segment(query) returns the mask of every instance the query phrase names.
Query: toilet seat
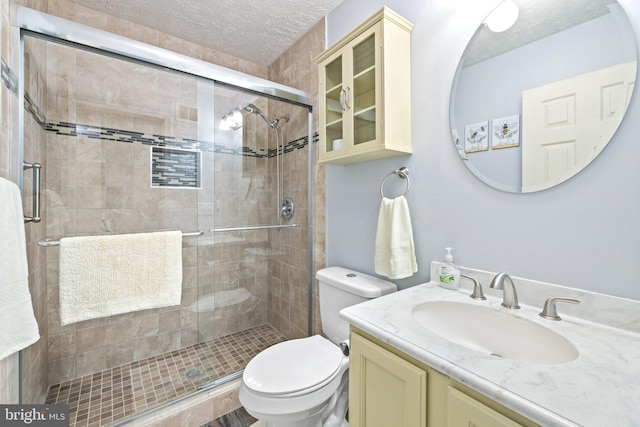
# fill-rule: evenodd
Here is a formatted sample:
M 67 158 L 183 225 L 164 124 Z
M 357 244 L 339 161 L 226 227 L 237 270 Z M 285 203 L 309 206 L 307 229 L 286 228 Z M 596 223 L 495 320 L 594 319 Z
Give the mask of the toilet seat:
M 311 337 L 292 340 L 277 344 L 263 351 L 251 360 L 245 369 L 243 375 L 243 384 L 256 394 L 274 397 L 285 397 L 302 395 L 313 392 L 331 382 L 341 370 L 345 357 L 337 346 L 319 334 Z

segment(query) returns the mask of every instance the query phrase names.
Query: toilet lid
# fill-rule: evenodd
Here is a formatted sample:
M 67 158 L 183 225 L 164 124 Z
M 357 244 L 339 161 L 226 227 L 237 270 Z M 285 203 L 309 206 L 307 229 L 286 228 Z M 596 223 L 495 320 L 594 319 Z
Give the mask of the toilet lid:
M 318 335 L 311 337 L 287 341 L 275 345 L 261 352 L 249 362 L 243 373 L 243 380 L 246 386 L 257 392 L 265 394 L 288 394 L 311 388 L 331 378 L 339 370 L 343 356 L 337 345 Z

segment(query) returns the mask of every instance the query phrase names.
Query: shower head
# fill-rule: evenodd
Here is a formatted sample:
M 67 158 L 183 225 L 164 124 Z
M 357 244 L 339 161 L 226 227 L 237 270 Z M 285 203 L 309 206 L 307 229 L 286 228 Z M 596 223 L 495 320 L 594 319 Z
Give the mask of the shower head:
M 255 114 L 261 117 L 270 127 L 274 127 L 274 123 L 272 123 L 264 113 L 258 107 L 251 103 L 246 102 L 242 104 L 242 109 L 246 110 L 247 112 Z

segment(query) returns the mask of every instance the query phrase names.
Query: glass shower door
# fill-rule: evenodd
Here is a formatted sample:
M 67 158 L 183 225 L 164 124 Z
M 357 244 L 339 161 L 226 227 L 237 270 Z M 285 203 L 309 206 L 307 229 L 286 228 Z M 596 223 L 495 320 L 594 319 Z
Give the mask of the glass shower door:
M 309 328 L 308 193 L 309 159 L 309 112 L 306 107 L 265 97 L 224 84 L 90 49 L 25 34 L 25 92 L 24 151 L 43 163 L 43 219 L 40 229 L 49 240 L 39 254 L 44 287 L 37 292 L 46 316 L 45 353 L 25 352 L 26 366 L 47 365 L 26 372 L 23 382 L 27 395 L 43 394 L 36 388 L 49 386 L 47 402 L 69 404 L 73 426 L 95 421 L 106 425 L 158 406 L 239 372 L 256 353 L 284 339 L 307 336 Z M 58 248 L 52 243 L 63 237 L 137 233 L 163 230 L 180 230 L 188 235 L 183 240 L 183 276 L 181 305 L 131 312 L 62 325 L 59 312 Z M 278 217 L 284 196 L 295 202 L 295 212 L 291 220 Z M 247 103 L 253 104 L 264 116 L 242 108 Z M 223 117 L 234 119 L 221 127 Z M 282 131 L 275 133 L 274 121 Z
M 58 303 L 58 247 L 46 247 L 48 336 L 42 337 L 48 342 L 48 403 L 70 404 L 70 415 L 77 426 L 96 417 L 104 424 L 135 414 L 194 391 L 205 381 L 216 377 L 215 366 L 198 356 L 200 338 L 198 315 L 200 289 L 198 260 L 200 224 L 212 202 L 204 196 L 213 193 L 213 135 L 211 114 L 213 110 L 213 82 L 134 61 L 25 35 L 26 90 L 25 149 L 29 151 L 39 144 L 43 152 L 43 226 L 49 239 L 56 241 L 63 237 L 135 233 L 165 230 L 179 230 L 188 235 L 183 238 L 183 275 L 180 305 L 138 311 L 61 325 Z M 101 399 L 90 399 L 98 391 Z

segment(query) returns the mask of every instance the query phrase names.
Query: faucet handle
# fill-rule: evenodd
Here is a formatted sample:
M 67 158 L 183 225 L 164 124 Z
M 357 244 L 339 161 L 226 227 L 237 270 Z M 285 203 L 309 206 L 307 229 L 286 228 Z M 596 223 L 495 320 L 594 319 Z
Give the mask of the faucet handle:
M 581 302 L 577 299 L 562 297 L 551 297 L 546 300 L 543 309 L 538 315 L 542 317 L 551 320 L 559 321 L 561 318 L 558 314 L 556 307 L 556 302 L 563 302 L 573 304 L 578 304 Z
M 472 294 L 470 296 L 471 298 L 481 300 L 486 300 L 481 284 L 478 280 L 466 275 L 460 273 L 460 277 L 463 278 L 470 280 L 474 283 L 474 286 Z

